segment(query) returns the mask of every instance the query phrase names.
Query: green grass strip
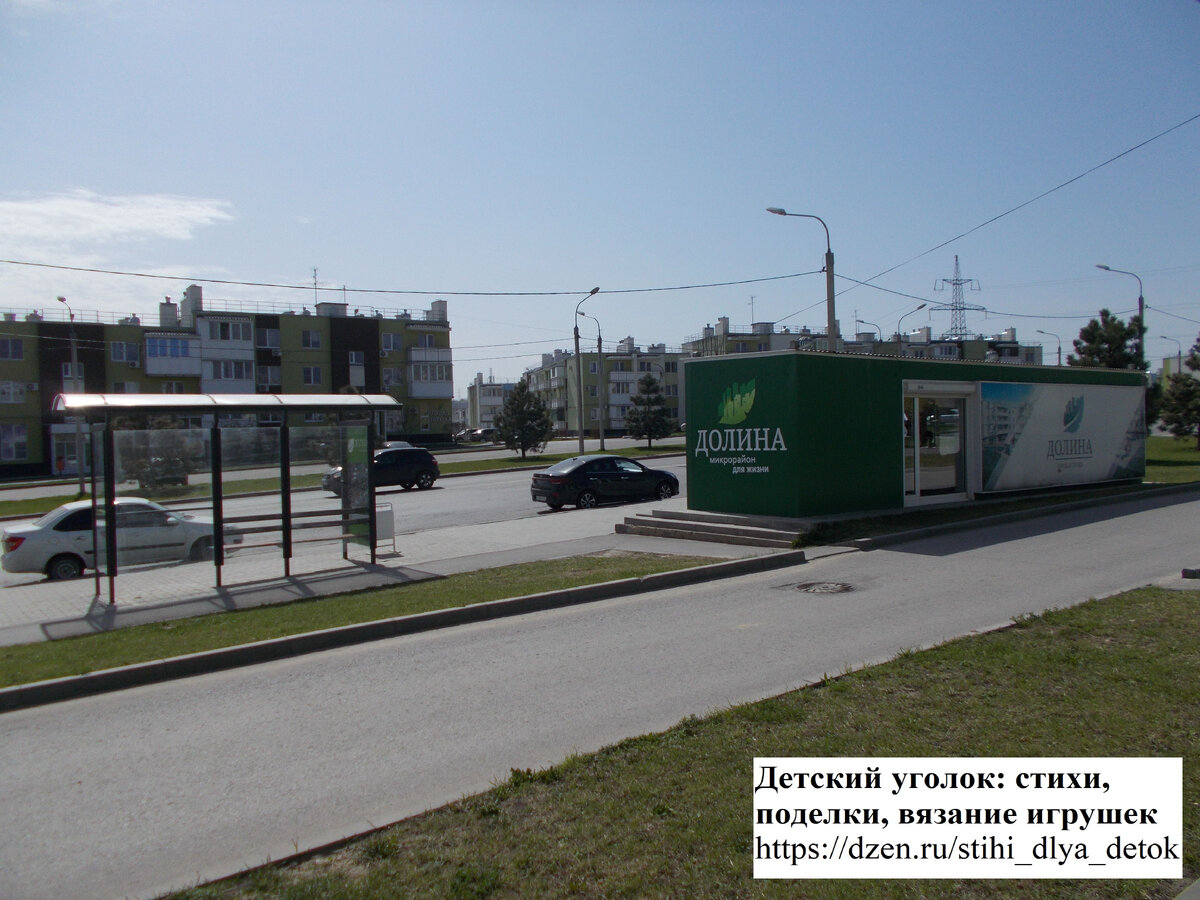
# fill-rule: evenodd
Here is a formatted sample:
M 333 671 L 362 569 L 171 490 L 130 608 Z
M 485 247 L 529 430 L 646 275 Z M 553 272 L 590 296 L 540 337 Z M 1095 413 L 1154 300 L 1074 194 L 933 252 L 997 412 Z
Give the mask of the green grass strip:
M 709 558 L 643 554 L 585 556 L 521 564 L 391 587 L 139 626 L 55 641 L 0 647 L 0 687 L 72 675 L 312 631 L 598 583 L 637 577 L 716 562 Z
M 180 900 L 385 900 L 672 897 L 710 900 L 802 897 L 808 900 L 1116 900 L 1176 897 L 1198 873 L 1200 843 L 1200 619 L 1195 613 L 1200 594 L 1151 588 L 1020 621 L 1007 630 L 966 638 L 768 700 L 681 722 L 666 732 L 635 738 L 541 771 L 516 770 L 494 789 L 410 819 L 337 851 L 296 864 L 268 867 L 245 876 L 175 895 Z M 755 881 L 752 877 L 752 772 L 754 756 L 830 756 L 834 757 L 1178 756 L 1184 759 L 1184 881 L 1066 880 L 1001 880 Z

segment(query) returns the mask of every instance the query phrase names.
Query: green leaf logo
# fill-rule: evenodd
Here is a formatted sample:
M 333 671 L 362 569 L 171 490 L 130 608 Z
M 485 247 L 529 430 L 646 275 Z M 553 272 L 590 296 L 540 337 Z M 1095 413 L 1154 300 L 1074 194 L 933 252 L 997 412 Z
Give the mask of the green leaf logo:
M 718 405 L 718 424 L 735 425 L 744 421 L 749 414 L 754 404 L 756 387 L 753 379 L 743 384 L 735 384 L 725 390 L 722 400 Z

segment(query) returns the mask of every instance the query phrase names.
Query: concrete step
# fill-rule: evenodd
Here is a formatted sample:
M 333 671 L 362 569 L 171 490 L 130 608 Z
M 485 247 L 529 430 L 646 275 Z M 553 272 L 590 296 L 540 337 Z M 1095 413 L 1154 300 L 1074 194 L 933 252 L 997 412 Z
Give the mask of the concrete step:
M 660 518 L 708 524 L 712 523 L 778 530 L 795 535 L 811 530 L 815 523 L 811 520 L 782 517 L 727 513 L 719 513 L 688 510 L 668 510 L 656 508 L 648 514 Z
M 640 515 L 626 518 L 623 523 L 617 523 L 615 529 L 616 533 L 654 536 L 752 546 L 786 549 L 791 548 L 798 533 L 775 529 L 715 522 L 690 521 L 672 517 L 649 515 Z

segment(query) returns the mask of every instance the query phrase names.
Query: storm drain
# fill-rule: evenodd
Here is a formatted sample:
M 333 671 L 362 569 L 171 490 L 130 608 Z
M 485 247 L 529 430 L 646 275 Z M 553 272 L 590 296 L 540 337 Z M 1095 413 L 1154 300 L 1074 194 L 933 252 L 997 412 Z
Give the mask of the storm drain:
M 853 591 L 853 586 L 847 583 L 837 582 L 812 582 L 797 584 L 795 590 L 802 592 L 819 594 L 834 593 L 840 593 Z

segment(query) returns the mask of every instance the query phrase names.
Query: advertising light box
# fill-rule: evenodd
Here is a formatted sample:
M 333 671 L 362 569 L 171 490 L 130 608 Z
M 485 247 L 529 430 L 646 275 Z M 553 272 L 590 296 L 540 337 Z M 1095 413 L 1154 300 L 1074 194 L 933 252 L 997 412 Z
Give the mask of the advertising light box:
M 981 384 L 982 479 L 985 492 L 1098 482 L 1143 477 L 1145 465 L 1144 393 L 1142 388 L 1108 385 L 1003 383 L 987 382 Z

